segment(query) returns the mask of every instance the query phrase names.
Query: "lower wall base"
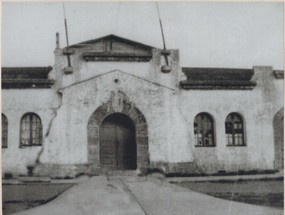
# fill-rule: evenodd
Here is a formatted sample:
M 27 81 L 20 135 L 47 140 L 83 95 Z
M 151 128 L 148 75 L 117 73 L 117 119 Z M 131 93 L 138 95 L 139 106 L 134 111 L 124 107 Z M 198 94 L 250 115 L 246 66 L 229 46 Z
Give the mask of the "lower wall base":
M 214 169 L 206 171 L 204 167 L 199 167 L 196 163 L 192 162 L 174 163 L 160 162 L 152 162 L 150 165 L 149 172 L 160 172 L 170 177 L 177 176 L 192 176 L 223 175 L 240 175 L 261 174 L 271 174 L 277 172 L 278 172 L 278 170 L 270 169 L 238 169 L 238 172 L 236 169 L 232 170 L 224 171 L 226 170 L 214 170 Z
M 84 174 L 87 175 L 93 176 L 95 175 L 104 174 L 113 170 L 109 170 L 105 169 L 93 164 L 73 164 L 75 165 L 67 164 L 63 164 L 65 165 L 59 164 L 39 164 L 34 167 L 33 171 L 33 175 L 36 176 L 42 176 L 54 178 L 74 178 Z M 138 167 L 137 171 L 137 175 L 146 175 L 148 172 L 148 168 L 146 167 Z
M 33 170 L 33 175 L 38 176 L 45 176 L 53 178 L 74 178 L 80 175 L 84 174 L 88 174 L 89 166 L 85 164 L 70 165 L 66 164 L 67 165 L 55 164 L 39 164 L 35 166 Z
M 145 175 L 149 173 L 155 172 L 159 172 L 167 176 L 196 176 L 211 175 L 215 175 L 248 174 L 271 173 L 277 172 L 274 170 L 257 169 L 249 170 L 243 170 L 241 169 L 237 171 L 220 171 L 206 172 L 196 164 L 192 162 L 177 163 L 157 162 L 150 162 L 149 167 L 139 168 L 137 171 L 137 175 Z M 53 178 L 75 178 L 81 175 L 96 175 L 103 174 L 107 172 L 112 172 L 112 170 L 108 170 L 100 168 L 96 165 L 84 164 L 73 164 L 75 165 L 67 164 L 64 165 L 60 164 L 39 164 L 28 171 L 34 176 L 41 176 Z
M 153 172 L 158 171 L 163 173 L 167 175 L 167 174 L 176 173 L 182 174 L 197 173 L 202 173 L 202 169 L 198 167 L 195 163 L 191 162 L 176 163 L 160 162 L 152 162 L 150 163 L 149 172 Z

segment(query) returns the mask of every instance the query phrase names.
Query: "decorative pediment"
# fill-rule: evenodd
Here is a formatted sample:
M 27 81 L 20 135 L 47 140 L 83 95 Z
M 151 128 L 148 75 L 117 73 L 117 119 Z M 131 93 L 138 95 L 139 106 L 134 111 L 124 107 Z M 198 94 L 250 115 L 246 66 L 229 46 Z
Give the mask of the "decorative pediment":
M 82 49 L 82 56 L 84 60 L 89 61 L 149 61 L 152 57 L 152 51 L 153 47 L 140 43 L 123 38 L 113 35 L 110 35 L 93 40 L 86 41 L 81 43 L 70 46 L 70 50 L 78 49 Z

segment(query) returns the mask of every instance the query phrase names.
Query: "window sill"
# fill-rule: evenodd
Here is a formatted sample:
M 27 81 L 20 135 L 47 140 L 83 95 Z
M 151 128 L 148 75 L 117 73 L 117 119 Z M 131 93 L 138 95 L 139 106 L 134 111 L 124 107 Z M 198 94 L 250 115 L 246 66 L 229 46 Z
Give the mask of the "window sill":
M 42 146 L 42 144 L 35 144 L 31 145 L 20 145 L 19 149 L 20 148 L 24 148 L 38 146 Z
M 246 147 L 248 145 L 225 145 L 228 147 Z
M 217 147 L 214 145 L 195 145 L 195 147 Z
M 8 148 L 8 146 L 2 146 L 2 149 L 4 149 Z

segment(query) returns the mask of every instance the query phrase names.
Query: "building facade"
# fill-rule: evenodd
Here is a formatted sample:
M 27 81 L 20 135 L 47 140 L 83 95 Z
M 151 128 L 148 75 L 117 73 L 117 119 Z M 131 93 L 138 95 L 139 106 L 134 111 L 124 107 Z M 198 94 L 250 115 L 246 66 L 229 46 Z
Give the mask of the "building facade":
M 25 176 L 32 169 L 35 175 L 55 177 L 74 177 L 81 174 L 98 174 L 106 171 L 123 170 L 135 170 L 140 174 L 145 174 L 151 171 L 160 171 L 166 174 L 210 174 L 222 172 L 277 171 L 283 168 L 283 84 L 284 72 L 268 66 L 255 66 L 251 69 L 199 68 L 187 68 L 179 65 L 179 50 L 162 50 L 113 35 L 81 43 L 65 48 L 60 48 L 57 34 L 57 45 L 55 51 L 55 63 L 53 67 L 2 68 L 2 172 Z

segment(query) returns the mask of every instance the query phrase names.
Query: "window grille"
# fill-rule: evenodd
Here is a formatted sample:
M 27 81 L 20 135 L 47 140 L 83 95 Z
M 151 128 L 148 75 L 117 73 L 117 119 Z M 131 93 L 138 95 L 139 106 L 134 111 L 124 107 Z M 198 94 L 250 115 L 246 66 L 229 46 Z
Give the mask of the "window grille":
M 20 142 L 20 146 L 26 146 L 41 145 L 42 143 L 42 125 L 41 120 L 37 115 L 32 113 L 28 113 L 22 117 L 21 124 Z
M 2 115 L 2 119 L 1 117 L 2 121 L 1 119 L 2 123 L 2 148 L 7 148 L 8 146 L 8 122 L 7 118 L 3 113 Z
M 195 117 L 194 124 L 194 130 L 196 146 L 215 146 L 214 135 L 214 125 L 212 117 L 209 114 L 205 113 L 200 113 Z
M 227 116 L 225 124 L 225 128 L 227 139 L 227 145 L 230 146 L 243 146 L 245 145 L 244 136 L 244 125 L 242 117 L 239 114 L 235 113 L 231 113 Z

